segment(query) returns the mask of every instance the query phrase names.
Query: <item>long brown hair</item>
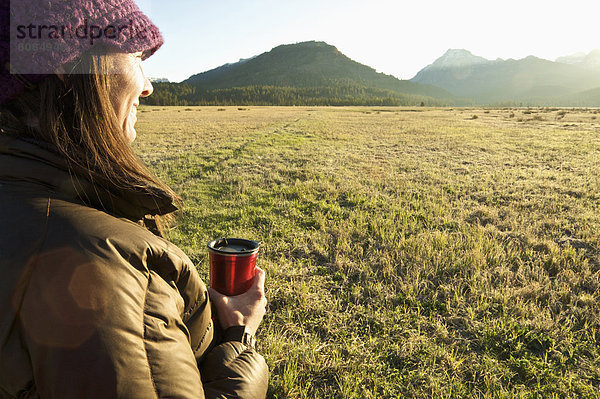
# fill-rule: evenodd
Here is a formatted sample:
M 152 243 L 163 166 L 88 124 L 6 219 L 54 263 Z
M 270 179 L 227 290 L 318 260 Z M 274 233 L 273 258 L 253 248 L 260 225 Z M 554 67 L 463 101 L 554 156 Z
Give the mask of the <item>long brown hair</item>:
M 102 49 L 82 55 L 77 61 L 65 66 L 67 73 L 49 76 L 36 87 L 23 94 L 0 110 L 2 125 L 17 134 L 27 136 L 52 144 L 67 161 L 69 168 L 89 171 L 89 180 L 94 181 L 94 176 L 101 176 L 118 189 L 131 189 L 151 194 L 161 190 L 177 202 L 181 199 L 164 183 L 152 173 L 134 153 L 120 125 L 110 98 L 110 87 L 115 78 L 111 73 L 111 67 L 115 54 Z M 161 235 L 163 231 L 160 218 L 154 218 Z M 172 215 L 163 215 L 163 222 L 172 221 Z

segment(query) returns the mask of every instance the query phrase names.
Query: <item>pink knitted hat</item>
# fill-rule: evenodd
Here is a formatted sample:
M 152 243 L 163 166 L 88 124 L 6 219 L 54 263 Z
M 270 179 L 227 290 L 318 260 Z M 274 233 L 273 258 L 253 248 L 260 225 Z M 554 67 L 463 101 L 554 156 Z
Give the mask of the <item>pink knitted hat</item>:
M 143 52 L 144 59 L 153 54 L 163 43 L 163 38 L 157 27 L 140 10 L 133 0 L 0 0 L 0 105 L 16 97 L 26 89 L 32 87 L 54 72 L 61 66 L 100 44 L 127 53 Z

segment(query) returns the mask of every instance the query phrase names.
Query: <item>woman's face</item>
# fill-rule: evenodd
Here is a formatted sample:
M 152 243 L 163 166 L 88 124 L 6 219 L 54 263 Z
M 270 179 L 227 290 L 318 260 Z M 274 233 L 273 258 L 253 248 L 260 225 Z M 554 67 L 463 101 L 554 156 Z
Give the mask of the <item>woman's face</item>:
M 152 84 L 146 77 L 142 68 L 142 52 L 129 54 L 121 53 L 116 54 L 114 58 L 114 63 L 112 67 L 114 74 L 111 84 L 111 101 L 115 110 L 117 117 L 127 139 L 130 143 L 134 141 L 136 136 L 135 124 L 137 120 L 137 109 L 140 97 L 146 97 L 152 94 L 153 90 Z

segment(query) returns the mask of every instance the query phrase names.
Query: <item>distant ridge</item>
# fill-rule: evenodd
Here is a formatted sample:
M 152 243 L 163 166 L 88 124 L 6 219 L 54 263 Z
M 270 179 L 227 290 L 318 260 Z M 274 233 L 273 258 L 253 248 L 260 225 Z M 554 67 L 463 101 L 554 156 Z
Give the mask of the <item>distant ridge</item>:
M 169 79 L 165 78 L 161 78 L 149 77 L 150 82 L 155 83 L 169 83 Z
M 583 53 L 579 53 L 568 56 L 560 57 L 556 59 L 556 62 L 580 66 L 588 68 L 600 68 L 600 50 L 596 49 L 587 54 Z
M 600 51 L 596 50 L 588 54 L 578 54 L 559 58 L 555 62 L 531 56 L 518 60 L 511 59 L 507 60 L 498 59 L 493 61 L 478 57 L 465 50 L 448 50 L 444 55 L 417 73 L 410 81 L 434 85 L 449 91 L 455 96 L 473 99 L 476 104 L 506 103 L 511 102 L 535 105 L 543 105 L 570 106 L 576 103 L 580 106 L 600 106 L 591 90 L 600 87 Z M 585 101 L 578 100 L 578 92 L 581 96 Z
M 492 62 L 484 58 L 473 55 L 470 51 L 463 49 L 449 49 L 445 54 L 426 67 L 421 71 L 449 68 L 457 68 L 473 66 L 473 65 L 486 64 Z

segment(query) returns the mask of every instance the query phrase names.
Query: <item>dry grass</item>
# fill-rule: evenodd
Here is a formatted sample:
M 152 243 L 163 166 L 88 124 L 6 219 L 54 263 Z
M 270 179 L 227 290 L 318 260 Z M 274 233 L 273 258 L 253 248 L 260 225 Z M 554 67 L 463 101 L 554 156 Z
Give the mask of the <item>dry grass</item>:
M 393 398 L 397 397 L 478 398 L 600 397 L 600 257 L 600 167 L 600 129 L 594 109 L 488 109 L 251 107 L 241 110 L 237 108 L 146 108 L 139 115 L 137 149 L 143 158 L 184 197 L 186 204 L 170 237 L 196 261 L 203 276 L 207 275 L 205 243 L 217 236 L 243 236 L 263 242 L 262 265 L 267 271 L 270 309 L 259 335 L 260 347 L 271 367 L 270 398 Z

